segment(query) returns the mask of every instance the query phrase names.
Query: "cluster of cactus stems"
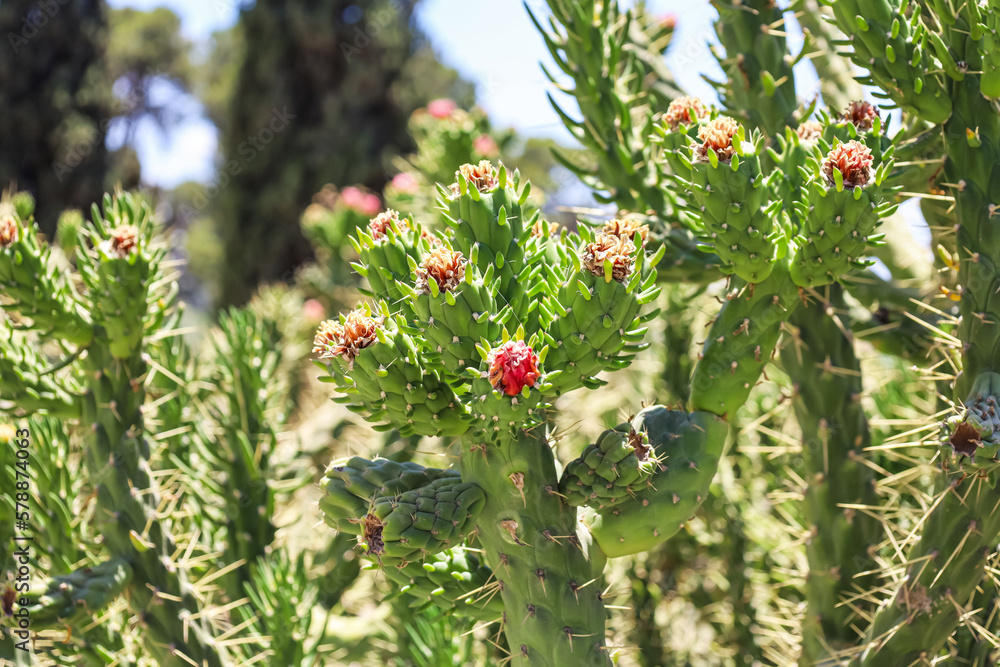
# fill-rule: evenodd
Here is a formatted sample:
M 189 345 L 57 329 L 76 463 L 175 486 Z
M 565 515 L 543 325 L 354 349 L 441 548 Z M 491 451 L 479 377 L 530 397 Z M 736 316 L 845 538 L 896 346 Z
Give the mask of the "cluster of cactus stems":
M 886 98 L 904 109 L 903 124 L 894 134 L 877 107 L 857 100 L 836 113 L 798 104 L 792 66 L 802 58 L 787 55 L 783 11 L 766 1 L 718 2 L 725 81 L 718 83 L 723 112 L 685 96 L 644 57 L 655 51 L 636 17 L 610 3 L 573 4 L 552 0 L 548 29 L 535 19 L 584 119 L 559 111 L 574 136 L 596 152 L 596 170 L 565 163 L 623 212 L 603 229 L 551 232 L 548 224 L 522 214 L 526 197 L 502 166 L 464 165 L 440 198 L 447 231 L 437 234 L 393 213 L 376 221 L 357 238 L 358 271 L 370 280 L 372 303 L 321 328 L 314 349 L 343 398 L 380 425 L 458 439 L 459 474 L 434 471 L 368 479 L 382 462 L 353 461 L 329 469 L 322 508 L 332 526 L 357 535 L 367 553 L 389 571 L 470 544 L 481 549 L 503 607 L 502 620 L 514 664 L 606 664 L 600 580 L 604 559 L 650 550 L 671 536 L 702 502 L 737 413 L 775 355 L 780 332 L 790 333 L 779 359 L 795 390 L 793 404 L 801 431 L 808 572 L 799 664 L 909 664 L 936 655 L 960 622 L 997 536 L 995 373 L 994 255 L 989 194 L 998 151 L 994 7 L 988 3 L 827 2 L 838 30 L 810 16 L 808 40 L 842 46 Z M 887 352 L 919 358 L 931 353 L 928 340 L 901 323 L 915 294 L 870 272 L 874 255 L 897 277 L 912 277 L 894 238 L 887 249 L 878 228 L 894 216 L 901 191 L 921 190 L 928 182 L 953 189 L 959 238 L 945 256 L 960 272 L 953 299 L 961 298 L 962 372 L 955 385 L 958 414 L 947 426 L 937 496 L 906 556 L 907 575 L 881 605 L 870 594 L 883 527 L 867 509 L 877 503 L 874 470 L 865 459 L 872 435 L 860 402 L 862 387 L 852 328 Z M 570 390 L 598 388 L 598 374 L 626 367 L 650 314 L 641 312 L 657 282 L 705 282 L 727 274 L 727 291 L 691 375 L 686 413 L 655 406 L 602 436 L 571 462 L 556 461 L 549 443 L 556 421 L 552 400 Z M 868 318 L 846 315 L 845 294 L 877 310 Z M 845 66 L 828 56 L 816 68 L 843 83 Z M 945 151 L 943 178 L 933 173 L 934 153 Z M 921 312 L 909 320 L 928 327 L 935 319 Z M 857 92 L 854 82 L 831 90 Z

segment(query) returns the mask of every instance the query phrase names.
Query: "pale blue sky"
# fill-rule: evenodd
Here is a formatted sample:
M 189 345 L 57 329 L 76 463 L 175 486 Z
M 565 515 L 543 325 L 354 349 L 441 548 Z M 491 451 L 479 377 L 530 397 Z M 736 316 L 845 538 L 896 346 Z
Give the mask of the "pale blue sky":
M 495 0 L 491 2 L 470 2 L 466 0 L 423 0 L 418 9 L 417 22 L 428 35 L 440 59 L 477 84 L 477 98 L 497 126 L 513 126 L 526 135 L 547 136 L 570 141 L 545 95 L 552 90 L 537 64 L 550 58 L 519 0 Z M 179 101 L 189 112 L 186 121 L 165 137 L 151 125 L 137 132 L 137 147 L 145 181 L 168 188 L 188 179 L 207 180 L 213 175 L 217 141 L 214 126 L 199 115 L 197 104 L 188 99 Z M 651 0 L 646 4 L 651 12 L 674 14 L 678 19 L 678 36 L 668 55 L 668 63 L 680 83 L 688 92 L 714 100 L 714 90 L 700 78 L 703 73 L 716 74 L 716 64 L 705 44 L 715 36 L 711 25 L 715 15 L 707 0 Z M 212 31 L 232 25 L 238 17 L 239 0 L 109 0 L 111 5 L 146 9 L 167 5 L 181 17 L 184 35 L 196 42 L 205 43 Z M 803 70 L 800 80 L 800 94 L 811 94 L 816 79 Z M 546 15 L 544 0 L 528 0 L 538 16 Z

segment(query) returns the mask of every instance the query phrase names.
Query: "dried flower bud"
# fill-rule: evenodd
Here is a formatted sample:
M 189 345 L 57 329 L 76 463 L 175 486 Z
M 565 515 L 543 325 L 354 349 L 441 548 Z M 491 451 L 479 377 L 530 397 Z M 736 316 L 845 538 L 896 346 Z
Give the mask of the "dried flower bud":
M 527 344 L 519 340 L 511 340 L 497 347 L 492 349 L 488 356 L 489 370 L 489 380 L 494 388 L 510 396 L 514 396 L 520 393 L 525 386 L 533 387 L 540 374 L 537 366 L 538 357 Z
M 459 285 L 464 278 L 466 260 L 460 252 L 450 250 L 445 247 L 441 246 L 435 248 L 423 257 L 423 265 L 417 269 L 416 288 L 423 293 L 429 293 L 429 278 L 433 277 L 441 292 L 449 292 Z
M 703 143 L 696 150 L 696 159 L 700 162 L 708 162 L 708 150 L 714 151 L 720 162 L 729 162 L 734 154 L 733 140 L 739 128 L 739 124 L 732 118 L 725 116 L 720 116 L 699 129 L 698 137 Z
M 605 223 L 603 230 L 604 233 L 624 237 L 630 240 L 634 238 L 636 232 L 638 231 L 642 242 L 645 243 L 648 237 L 649 229 L 648 225 L 642 224 L 636 220 L 628 219 L 625 220 L 613 219 Z
M 351 365 L 362 349 L 371 346 L 378 339 L 376 334 L 381 325 L 379 321 L 371 317 L 362 309 L 356 309 L 347 315 L 344 324 L 329 319 L 321 324 L 314 339 L 313 353 L 320 358 L 340 357 Z
M 543 238 L 546 236 L 545 232 L 548 231 L 548 236 L 554 236 L 558 235 L 560 227 L 558 223 L 554 222 L 547 222 L 539 219 L 532 225 L 531 236 L 537 238 Z
M 831 185 L 835 184 L 834 168 L 840 171 L 843 177 L 844 186 L 850 188 L 867 186 L 872 177 L 872 168 L 873 158 L 871 152 L 866 145 L 857 141 L 851 141 L 846 144 L 842 144 L 831 150 L 823 164 L 823 174 Z
M 0 217 L 0 248 L 9 248 L 19 239 L 19 230 L 18 225 L 13 216 L 8 215 L 4 215 Z
M 113 230 L 110 237 L 106 242 L 105 251 L 109 254 L 122 259 L 127 258 L 130 253 L 137 248 L 138 242 L 138 229 L 132 225 L 121 225 Z
M 363 538 L 368 548 L 367 553 L 373 555 L 380 555 L 384 553 L 384 543 L 382 535 L 384 524 L 375 514 L 368 513 L 363 521 Z
M 807 120 L 800 125 L 796 130 L 796 133 L 802 142 L 816 142 L 822 134 L 824 128 L 821 122 L 813 120 Z
M 401 219 L 396 211 L 390 209 L 383 212 L 372 218 L 368 225 L 371 235 L 376 242 L 385 239 L 387 236 L 386 232 L 394 222 L 398 229 L 403 230 L 408 229 L 408 223 L 406 219 Z
M 851 122 L 861 131 L 870 131 L 873 127 L 874 119 L 879 117 L 879 110 L 869 102 L 861 100 L 850 102 L 847 109 L 842 116 L 842 121 Z
M 604 266 L 606 259 L 612 263 L 612 278 L 619 282 L 623 281 L 631 274 L 633 263 L 633 256 L 636 250 L 635 246 L 630 238 L 602 232 L 590 243 L 586 246 L 581 256 L 584 267 L 596 275 L 604 276 Z
M 708 113 L 701 101 L 697 98 L 685 96 L 676 99 L 671 102 L 663 118 L 668 124 L 672 130 L 676 131 L 681 124 L 689 125 L 697 122 Z
M 475 188 L 481 192 L 486 192 L 497 187 L 499 184 L 498 175 L 499 171 L 489 160 L 482 160 L 477 165 L 467 164 L 463 164 L 456 173 L 456 177 L 460 174 L 468 181 L 470 186 Z M 457 196 L 460 192 L 457 182 L 451 185 L 451 191 L 453 196 Z

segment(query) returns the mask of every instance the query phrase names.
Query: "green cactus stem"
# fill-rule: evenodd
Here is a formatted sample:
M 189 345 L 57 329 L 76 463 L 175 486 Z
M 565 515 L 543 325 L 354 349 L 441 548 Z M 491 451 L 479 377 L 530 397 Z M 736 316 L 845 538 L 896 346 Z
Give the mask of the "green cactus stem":
M 802 433 L 803 476 L 805 483 L 804 523 L 809 535 L 806 546 L 809 571 L 806 582 L 806 610 L 802 625 L 802 652 L 798 663 L 806 667 L 825 661 L 835 654 L 854 645 L 857 636 L 851 625 L 857 623 L 855 607 L 863 601 L 847 605 L 842 602 L 871 584 L 869 573 L 877 568 L 869 550 L 880 540 L 881 524 L 859 508 L 875 505 L 874 474 L 861 458 L 872 440 L 860 401 L 861 387 L 860 366 L 853 349 L 853 340 L 828 319 L 831 308 L 835 316 L 846 317 L 840 285 L 829 287 L 829 300 L 799 307 L 789 320 L 796 334 L 781 350 L 781 363 L 794 385 L 794 411 Z

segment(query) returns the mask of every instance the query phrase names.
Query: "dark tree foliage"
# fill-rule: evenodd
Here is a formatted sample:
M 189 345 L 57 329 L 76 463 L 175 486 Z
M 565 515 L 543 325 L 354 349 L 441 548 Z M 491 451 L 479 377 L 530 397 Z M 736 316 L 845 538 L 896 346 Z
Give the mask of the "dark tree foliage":
M 414 2 L 372 0 L 260 0 L 241 14 L 238 38 L 223 41 L 241 62 L 238 68 L 215 63 L 225 89 L 225 71 L 238 73 L 222 120 L 222 162 L 217 180 L 206 194 L 218 208 L 219 231 L 226 253 L 220 298 L 223 304 L 243 302 L 261 281 L 288 279 L 292 269 L 311 255 L 310 245 L 303 239 L 298 222 L 301 212 L 324 184 L 360 183 L 378 191 L 385 184 L 388 158 L 412 148 L 406 129 L 411 110 L 440 95 L 470 96 L 470 88 L 425 52 L 419 54 L 419 39 L 410 28 Z M 219 115 L 218 99 L 209 100 L 210 114 Z
M 65 208 L 87 208 L 103 194 L 108 158 L 103 135 L 111 118 L 108 109 L 108 94 L 95 90 L 93 82 L 101 77 L 100 64 L 104 56 L 107 19 L 104 3 L 98 0 L 76 0 L 66 3 L 31 0 L 4 0 L 0 6 L 0 184 L 4 188 L 16 182 L 17 188 L 33 192 L 38 203 L 37 216 L 44 232 L 52 234 L 58 214 Z

